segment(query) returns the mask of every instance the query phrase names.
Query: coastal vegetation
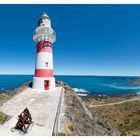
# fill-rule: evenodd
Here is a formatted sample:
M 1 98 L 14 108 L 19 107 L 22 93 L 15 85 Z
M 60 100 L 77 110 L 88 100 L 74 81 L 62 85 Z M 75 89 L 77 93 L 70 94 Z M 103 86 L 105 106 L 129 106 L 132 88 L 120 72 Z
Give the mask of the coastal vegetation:
M 111 126 L 98 115 L 93 111 L 94 112 L 91 112 L 84 102 L 81 97 L 76 94 L 69 86 L 65 84 L 60 84 L 65 87 L 64 102 L 64 109 L 65 107 L 64 116 L 65 120 L 63 120 L 64 122 L 63 131 L 59 132 L 58 135 L 75 136 L 91 136 L 96 135 L 94 136 L 106 135 L 110 135 L 115 136 L 115 135 L 119 136 L 121 133 L 115 128 Z
M 55 135 L 58 136 L 66 136 L 65 133 L 61 132 L 59 132 Z
M 2 124 L 6 122 L 10 117 L 4 113 L 0 111 L 0 124 Z
M 10 91 L 0 93 L 0 108 L 3 104 L 3 103 L 7 101 L 13 97 L 20 92 L 27 88 L 30 84 L 30 82 L 29 82 L 27 83 L 26 83 L 20 86 L 20 87 L 13 90 L 8 90 Z M 11 117 L 1 111 L 0 112 L 0 124 L 2 124 L 9 120 L 10 118 Z
M 112 126 L 118 128 L 121 132 L 122 134 L 120 135 L 140 135 L 140 100 L 133 100 L 133 98 L 137 98 L 140 99 L 140 95 L 125 95 L 127 96 L 111 97 L 82 97 L 83 99 L 90 108 L 93 112 L 94 111 L 110 124 Z M 127 99 L 132 99 L 132 101 L 124 102 L 120 103 L 122 104 L 118 104 L 112 105 L 114 104 L 107 106 L 103 106 L 91 107 L 93 106 L 102 104 L 113 103 L 115 102 L 129 100 Z
M 0 100 L 1 102 L 4 101 L 8 100 L 10 97 L 10 95 L 9 94 L 1 93 L 0 96 Z
M 64 116 L 62 120 L 64 123 L 63 129 L 60 129 L 56 135 L 59 136 L 64 136 L 87 135 L 91 136 L 96 135 L 110 135 L 114 136 L 125 135 L 140 135 L 140 100 L 137 100 L 129 102 L 124 102 L 120 104 L 118 104 L 107 106 L 94 107 L 92 106 L 99 105 L 109 104 L 111 103 L 129 100 L 135 98 L 140 98 L 140 95 L 115 96 L 110 96 L 112 97 L 106 96 L 101 97 L 97 96 L 96 97 L 90 96 L 82 97 L 77 95 L 69 86 L 61 81 L 62 82 L 57 82 L 56 86 L 63 86 L 65 90 L 64 97 L 64 101 L 63 105 L 64 109 Z M 3 102 L 8 100 L 18 93 L 30 86 L 30 83 L 25 83 L 27 84 L 24 84 L 20 87 L 14 90 L 9 92 L 9 94 L 0 94 L 0 101 Z M 2 124 L 8 120 L 9 118 L 10 117 L 2 112 L 0 112 L 0 124 Z

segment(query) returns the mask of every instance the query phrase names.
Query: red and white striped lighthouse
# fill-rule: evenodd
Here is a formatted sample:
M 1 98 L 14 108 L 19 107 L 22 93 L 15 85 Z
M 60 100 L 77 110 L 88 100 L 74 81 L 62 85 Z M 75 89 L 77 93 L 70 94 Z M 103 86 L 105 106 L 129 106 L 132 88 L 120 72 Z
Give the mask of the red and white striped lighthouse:
M 45 12 L 39 19 L 38 23 L 38 27 L 35 31 L 34 35 L 33 36 L 33 40 L 37 43 L 36 50 L 37 50 L 36 52 L 37 54 L 36 59 L 35 74 L 33 80 L 33 89 L 40 91 L 50 91 L 55 90 L 55 79 L 53 75 L 53 58 L 52 49 L 52 45 L 55 41 L 56 39 L 56 35 L 52 28 L 51 27 L 51 21 L 47 14 Z

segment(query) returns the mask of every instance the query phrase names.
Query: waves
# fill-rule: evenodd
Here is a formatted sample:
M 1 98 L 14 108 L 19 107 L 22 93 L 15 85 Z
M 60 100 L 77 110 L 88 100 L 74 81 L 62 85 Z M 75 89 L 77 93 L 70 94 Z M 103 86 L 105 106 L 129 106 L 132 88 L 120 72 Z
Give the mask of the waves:
M 129 86 L 119 85 L 107 84 L 109 85 L 106 84 L 105 86 L 112 88 L 123 90 L 140 90 L 140 86 Z
M 140 85 L 136 85 L 132 84 L 136 77 L 118 77 L 96 76 L 55 76 L 56 80 L 63 81 L 63 82 L 68 84 L 71 88 L 72 87 L 75 92 L 81 96 L 94 95 L 100 96 L 109 95 L 121 95 L 137 93 L 140 94 Z M 22 84 L 26 82 L 31 81 L 33 76 L 31 75 L 0 75 L 0 92 L 5 92 L 6 90 L 10 90 L 14 89 L 18 87 Z M 138 77 L 136 78 L 140 78 L 140 77 Z
M 74 88 L 72 89 L 76 92 L 86 93 L 89 92 L 84 89 L 78 88 L 80 89 L 76 88 Z
M 81 88 L 73 88 L 73 89 L 78 95 L 83 96 L 93 95 L 100 96 L 115 95 L 126 94 L 130 94 L 134 93 L 136 94 L 140 94 L 140 86 L 137 86 L 129 84 L 121 84 L 113 83 L 111 84 L 103 84 L 102 87 L 102 91 L 101 89 L 90 91 L 90 92 L 85 89 Z
M 4 88 L 0 88 L 0 91 L 4 91 L 6 89 Z
M 80 88 L 73 88 L 73 89 L 78 95 L 83 96 L 87 96 L 88 95 L 88 91 L 84 89 Z

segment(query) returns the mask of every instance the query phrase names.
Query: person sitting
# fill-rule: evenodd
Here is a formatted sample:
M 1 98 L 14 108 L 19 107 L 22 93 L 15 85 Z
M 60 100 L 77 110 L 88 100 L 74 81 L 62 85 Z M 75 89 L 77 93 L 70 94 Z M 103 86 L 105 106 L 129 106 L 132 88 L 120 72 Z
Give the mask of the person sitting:
M 26 129 L 25 124 L 29 124 L 29 126 L 32 122 L 32 118 L 30 113 L 27 107 L 26 107 L 23 112 L 19 115 L 18 116 L 18 121 L 14 127 L 10 129 L 13 131 L 16 129 L 23 131 L 25 134 L 27 131 L 27 127 Z

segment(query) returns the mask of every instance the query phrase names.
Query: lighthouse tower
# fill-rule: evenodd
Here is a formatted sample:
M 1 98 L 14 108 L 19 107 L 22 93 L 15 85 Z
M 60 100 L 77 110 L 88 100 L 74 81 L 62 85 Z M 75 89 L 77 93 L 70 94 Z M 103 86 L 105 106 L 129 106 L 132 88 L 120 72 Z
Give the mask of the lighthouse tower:
M 38 26 L 34 33 L 33 38 L 33 40 L 37 43 L 36 48 L 36 57 L 35 74 L 33 80 L 33 86 L 32 88 L 39 91 L 50 91 L 55 90 L 55 79 L 53 75 L 53 58 L 52 49 L 52 45 L 55 41 L 56 39 L 56 35 L 52 28 L 51 27 L 51 21 L 49 17 L 45 12 L 39 19 L 38 24 Z

